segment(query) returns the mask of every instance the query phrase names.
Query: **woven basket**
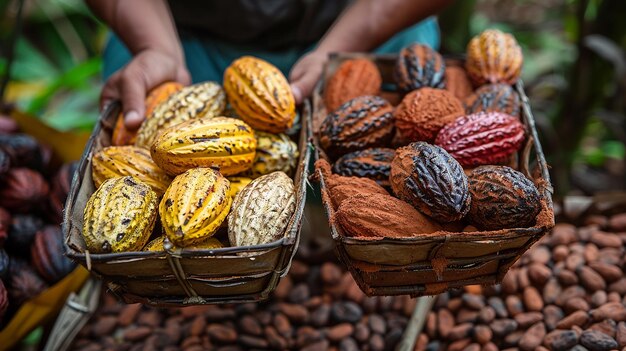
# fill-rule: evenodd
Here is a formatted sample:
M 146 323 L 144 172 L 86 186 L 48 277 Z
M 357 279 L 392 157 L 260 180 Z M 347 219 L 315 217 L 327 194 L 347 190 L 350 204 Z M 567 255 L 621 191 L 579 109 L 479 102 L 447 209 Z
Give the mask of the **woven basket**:
M 487 285 L 499 283 L 511 265 L 534 243 L 550 230 L 554 224 L 554 217 L 548 168 L 544 158 L 527 98 L 521 81 L 514 86 L 521 98 L 523 106 L 522 117 L 528 136 L 526 145 L 520 150 L 515 167 L 534 181 L 543 197 L 542 208 L 535 227 L 466 233 L 440 232 L 421 237 L 372 239 L 358 238 L 345 235 L 341 227 L 333 222 L 334 212 L 322 172 L 316 172 L 321 184 L 322 197 L 329 221 L 337 255 L 346 266 L 359 286 L 368 296 L 395 295 L 408 294 L 412 296 L 435 295 L 450 289 L 474 284 Z M 383 78 L 383 96 L 394 103 L 402 97 L 396 94 L 392 76 L 396 55 L 338 54 L 332 56 L 325 68 L 324 74 L 313 95 L 313 115 L 311 127 L 317 139 L 319 126 L 327 113 L 322 99 L 325 83 L 343 60 L 359 57 L 369 58 L 377 65 Z M 316 147 L 316 158 L 325 156 L 320 148 Z M 448 58 L 448 63 L 455 64 L 455 60 Z
M 135 252 L 100 254 L 91 254 L 86 250 L 82 234 L 84 208 L 91 194 L 95 191 L 91 174 L 91 156 L 110 144 L 112 130 L 119 112 L 119 104 L 111 105 L 101 116 L 100 122 L 95 128 L 83 154 L 67 200 L 63 226 L 67 256 L 78 262 L 104 281 L 110 290 L 128 303 L 138 302 L 161 307 L 200 304 L 264 301 L 276 287 L 280 279 L 288 270 L 299 240 L 301 224 L 306 195 L 307 166 L 309 162 L 311 148 L 307 146 L 310 106 L 307 102 L 303 108 L 299 135 L 295 137 L 299 145 L 300 155 L 295 176 L 296 210 L 289 222 L 283 238 L 268 244 L 243 247 L 230 247 L 208 250 L 196 250 L 176 249 L 160 252 Z M 224 229 L 215 236 L 225 237 Z M 245 251 L 246 255 L 236 255 Z

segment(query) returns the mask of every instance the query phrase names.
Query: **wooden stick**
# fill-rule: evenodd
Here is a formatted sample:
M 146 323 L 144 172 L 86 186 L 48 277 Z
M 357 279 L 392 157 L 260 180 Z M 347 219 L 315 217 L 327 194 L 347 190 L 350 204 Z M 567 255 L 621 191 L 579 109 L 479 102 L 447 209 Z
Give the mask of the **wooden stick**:
M 408 323 L 404 333 L 402 339 L 396 348 L 396 351 L 413 351 L 417 338 L 421 332 L 425 323 L 428 314 L 431 310 L 433 306 L 437 296 L 423 296 L 418 298 L 416 306 Z

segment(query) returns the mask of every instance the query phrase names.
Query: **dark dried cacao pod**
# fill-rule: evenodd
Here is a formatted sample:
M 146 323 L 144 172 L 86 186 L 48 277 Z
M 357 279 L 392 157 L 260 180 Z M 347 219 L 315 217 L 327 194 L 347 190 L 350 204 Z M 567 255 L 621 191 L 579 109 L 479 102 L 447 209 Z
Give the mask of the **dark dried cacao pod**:
M 0 280 L 0 326 L 4 325 L 4 316 L 8 308 L 9 304 L 8 292 L 2 280 Z
M 399 198 L 409 203 L 421 212 L 442 223 L 457 221 L 464 217 L 470 209 L 470 203 L 471 199 L 468 187 L 468 180 L 460 164 L 442 148 L 423 142 L 416 142 L 398 149 L 392 162 L 390 180 L 393 191 Z
M 6 152 L 1 149 L 0 150 L 0 179 L 4 178 L 6 174 L 7 174 L 11 167 L 10 157 L 9 156 Z
M 11 257 L 9 269 L 9 278 L 8 280 L 9 296 L 12 302 L 19 305 L 34 297 L 46 289 L 47 285 L 28 264 L 26 261 L 15 257 Z
M 500 112 L 515 116 L 519 116 L 521 106 L 520 105 L 520 99 L 518 94 L 510 85 L 504 84 L 489 84 L 479 88 L 472 94 L 465 99 L 466 111 L 467 114 L 471 114 L 481 112 Z
M 53 284 L 60 280 L 68 274 L 74 269 L 74 263 L 64 255 L 63 236 L 60 226 L 48 225 L 36 234 L 34 241 L 31 247 L 31 261 L 33 266 L 36 270 L 49 284 Z
M 386 148 L 373 148 L 354 152 L 344 155 L 335 162 L 333 166 L 333 172 L 345 176 L 365 177 L 373 180 L 383 186 L 390 186 L 389 177 L 391 166 L 391 162 L 395 154 L 395 150 Z
M 439 132 L 435 144 L 445 149 L 463 166 L 472 166 L 496 164 L 506 161 L 510 156 L 520 148 L 525 138 L 524 127 L 516 117 L 497 112 L 479 113 L 458 118 L 455 122 L 446 126 Z
M 38 217 L 30 215 L 16 215 L 13 216 L 8 238 L 6 244 L 8 251 L 12 253 L 18 253 L 24 256 L 28 256 L 30 252 L 30 247 L 36 234 L 44 225 L 42 220 Z
M 402 49 L 396 62 L 394 73 L 394 77 L 400 92 L 408 92 L 425 87 L 440 88 L 445 88 L 445 64 L 441 55 L 437 52 L 426 45 L 418 44 L 414 44 Z
M 8 277 L 9 265 L 10 260 L 8 255 L 4 249 L 0 249 L 0 279 L 5 279 Z
M 328 112 L 334 111 L 348 101 L 359 96 L 378 94 L 382 83 L 382 79 L 377 67 L 373 62 L 367 59 L 351 59 L 343 62 L 337 69 L 326 85 L 324 92 L 324 101 Z
M 393 122 L 392 107 L 385 99 L 375 96 L 362 96 L 351 100 L 326 117 L 321 126 L 320 144 L 329 155 L 337 157 L 349 152 L 384 145 L 389 142 L 393 134 Z
M 541 209 L 541 195 L 533 182 L 525 177 L 522 173 L 505 166 L 482 166 L 474 169 L 469 176 L 470 190 L 472 198 L 469 216 L 472 224 L 484 230 L 496 230 L 510 228 L 519 228 L 533 226 Z
M 78 162 L 65 163 L 59 170 L 53 179 L 51 185 L 51 190 L 49 200 L 49 214 L 50 220 L 56 223 L 62 222 L 63 216 L 63 209 L 70 189 L 74 174 L 78 167 Z
M 35 171 L 27 168 L 13 168 L 8 173 L 4 181 L 4 185 L 0 190 L 0 206 L 12 211 L 20 213 L 29 212 L 45 202 L 49 191 L 49 187 L 42 175 Z
M 8 236 L 11 224 L 11 216 L 9 212 L 4 209 L 5 208 L 0 207 L 0 248 L 2 248 Z
M 40 146 L 36 139 L 29 135 L 23 134 L 0 134 L 0 149 L 2 149 L 10 156 L 12 167 L 25 167 L 40 170 L 42 171 L 47 162 Z

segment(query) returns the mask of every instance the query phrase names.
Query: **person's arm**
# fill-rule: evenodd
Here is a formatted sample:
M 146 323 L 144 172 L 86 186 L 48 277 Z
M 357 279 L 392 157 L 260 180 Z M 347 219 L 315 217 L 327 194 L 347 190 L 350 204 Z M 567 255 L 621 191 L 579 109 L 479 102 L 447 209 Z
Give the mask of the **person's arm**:
M 324 63 L 331 52 L 365 52 L 374 49 L 382 44 L 398 32 L 438 12 L 450 4 L 454 0 L 440 0 L 436 1 L 426 0 L 358 0 L 344 11 L 317 46 L 315 50 L 301 58 L 294 66 L 290 74 L 290 80 L 293 92 L 298 104 L 311 93 L 322 72 Z
M 133 55 L 133 59 L 124 67 L 112 75 L 106 82 L 101 95 L 101 108 L 114 99 L 121 99 L 126 126 L 131 129 L 136 129 L 143 119 L 145 111 L 144 101 L 147 91 L 161 83 L 170 80 L 188 84 L 191 79 L 186 69 L 183 50 L 168 6 L 165 0 L 85 0 L 94 13 L 110 26 L 113 31 L 119 36 Z

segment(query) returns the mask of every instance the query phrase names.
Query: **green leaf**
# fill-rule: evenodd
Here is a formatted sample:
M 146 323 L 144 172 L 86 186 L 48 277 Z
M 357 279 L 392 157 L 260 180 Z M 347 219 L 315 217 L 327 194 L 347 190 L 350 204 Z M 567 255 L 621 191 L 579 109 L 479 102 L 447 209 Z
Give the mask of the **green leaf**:
M 607 140 L 602 143 L 602 149 L 606 157 L 616 159 L 623 160 L 626 153 L 626 148 L 622 142 L 614 140 Z
M 12 80 L 23 81 L 32 81 L 36 80 L 49 81 L 59 74 L 59 71 L 51 61 L 33 46 L 24 38 L 19 38 L 16 44 L 15 51 L 15 58 L 10 72 Z M 6 68 L 6 62 L 4 58 L 2 60 L 2 74 Z

